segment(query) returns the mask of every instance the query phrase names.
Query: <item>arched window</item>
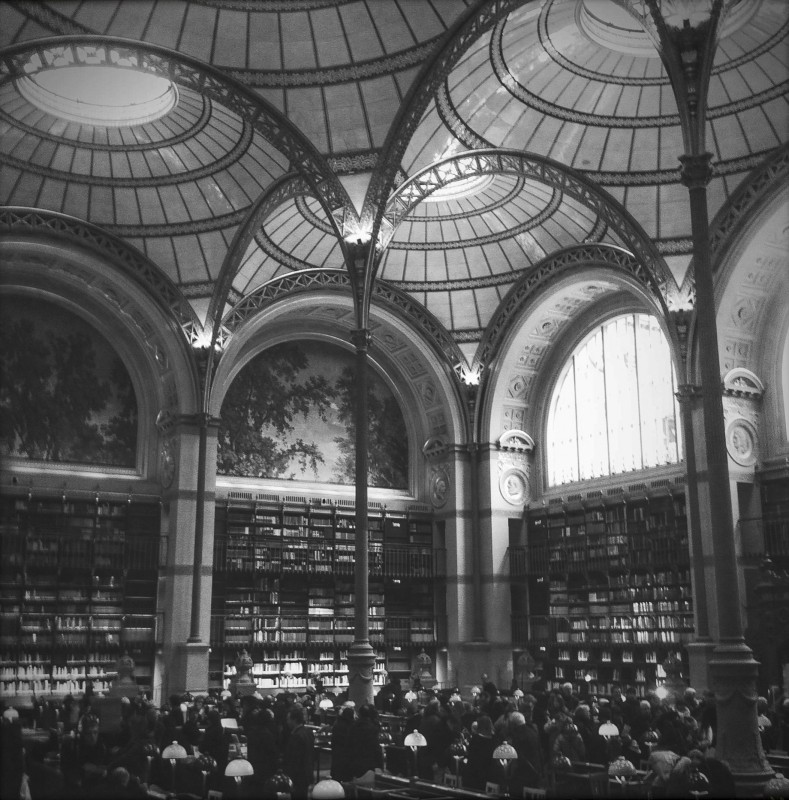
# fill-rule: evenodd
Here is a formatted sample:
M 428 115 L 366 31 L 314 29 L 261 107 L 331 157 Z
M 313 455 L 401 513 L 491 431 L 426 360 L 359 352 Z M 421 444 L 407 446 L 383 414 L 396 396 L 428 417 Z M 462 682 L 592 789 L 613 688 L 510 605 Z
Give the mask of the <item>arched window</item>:
M 578 346 L 562 371 L 551 402 L 546 439 L 549 483 L 553 485 L 678 462 L 681 457 L 678 422 L 679 412 L 674 394 L 676 383 L 668 344 L 656 319 L 646 314 L 629 314 L 614 318 L 601 325 Z

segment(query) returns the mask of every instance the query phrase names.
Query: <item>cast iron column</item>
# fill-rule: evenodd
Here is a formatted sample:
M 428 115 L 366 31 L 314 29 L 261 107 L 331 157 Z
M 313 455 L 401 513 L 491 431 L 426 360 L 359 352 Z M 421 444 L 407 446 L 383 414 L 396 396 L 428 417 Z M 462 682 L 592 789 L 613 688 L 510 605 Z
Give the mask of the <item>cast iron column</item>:
M 355 607 L 354 641 L 348 652 L 349 686 L 349 699 L 355 703 L 357 708 L 364 704 L 373 702 L 373 672 L 375 661 L 375 652 L 369 642 L 368 557 L 368 408 L 367 400 L 368 388 L 368 347 L 371 333 L 366 328 L 352 332 L 352 341 L 356 349 L 355 362 L 355 412 L 356 416 L 355 435 L 356 466 L 355 479 Z
M 682 180 L 689 190 L 693 246 L 697 332 L 709 497 L 708 520 L 714 560 L 715 600 L 718 607 L 719 631 L 710 666 L 717 703 L 717 734 L 716 757 L 728 764 L 742 793 L 758 792 L 772 772 L 764 758 L 758 728 L 756 707 L 758 666 L 745 642 L 741 615 L 742 607 L 734 533 L 724 423 L 714 292 L 710 254 L 708 213 L 706 188 L 712 174 L 710 153 L 695 153 L 680 156 Z
M 205 478 L 207 454 L 207 439 L 209 420 L 209 415 L 201 412 L 198 416 L 199 434 L 195 518 L 194 555 L 192 589 L 192 602 L 189 643 L 201 643 L 200 623 L 202 614 L 202 576 L 204 532 Z

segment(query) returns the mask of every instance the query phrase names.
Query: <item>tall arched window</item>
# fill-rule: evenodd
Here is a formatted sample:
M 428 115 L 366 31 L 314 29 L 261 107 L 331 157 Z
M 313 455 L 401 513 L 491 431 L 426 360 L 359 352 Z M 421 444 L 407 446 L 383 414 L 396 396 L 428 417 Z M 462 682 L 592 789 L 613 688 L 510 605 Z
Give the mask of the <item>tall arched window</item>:
M 562 371 L 551 402 L 547 432 L 547 451 L 549 484 L 553 485 L 678 462 L 681 456 L 678 406 L 674 395 L 676 383 L 668 344 L 656 319 L 646 314 L 629 314 L 614 318 L 601 325 L 578 346 Z

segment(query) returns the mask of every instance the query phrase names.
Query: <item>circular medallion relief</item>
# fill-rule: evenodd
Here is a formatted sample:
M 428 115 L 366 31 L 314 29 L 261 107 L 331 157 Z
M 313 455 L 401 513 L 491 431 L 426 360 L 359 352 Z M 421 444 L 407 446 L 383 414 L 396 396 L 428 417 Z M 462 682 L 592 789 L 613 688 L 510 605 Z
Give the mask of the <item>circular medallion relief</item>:
M 502 472 L 499 481 L 499 487 L 503 498 L 508 502 L 514 505 L 523 505 L 529 498 L 529 489 L 527 477 L 520 469 L 514 468 L 509 468 Z
M 729 455 L 736 463 L 742 466 L 751 466 L 757 461 L 757 436 L 755 428 L 750 422 L 742 418 L 737 418 L 728 425 L 726 432 L 726 442 Z
M 437 508 L 444 506 L 448 498 L 450 486 L 450 480 L 447 471 L 443 468 L 439 468 L 432 471 L 430 482 L 430 494 L 432 505 Z

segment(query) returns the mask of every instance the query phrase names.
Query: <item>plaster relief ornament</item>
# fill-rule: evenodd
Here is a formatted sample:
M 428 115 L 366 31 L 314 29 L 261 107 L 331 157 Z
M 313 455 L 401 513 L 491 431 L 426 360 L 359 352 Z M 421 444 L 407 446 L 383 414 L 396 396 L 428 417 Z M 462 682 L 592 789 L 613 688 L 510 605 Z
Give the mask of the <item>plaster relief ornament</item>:
M 747 420 L 741 417 L 732 421 L 727 427 L 726 436 L 727 449 L 730 456 L 739 466 L 751 466 L 757 461 L 757 435 L 754 426 Z
M 510 467 L 501 472 L 499 480 L 499 486 L 502 497 L 509 503 L 515 505 L 523 505 L 529 498 L 529 488 L 527 475 L 521 469 Z
M 449 494 L 451 484 L 448 472 L 445 466 L 442 465 L 431 469 L 430 482 L 430 494 L 432 505 L 436 508 L 442 507 L 446 504 Z

